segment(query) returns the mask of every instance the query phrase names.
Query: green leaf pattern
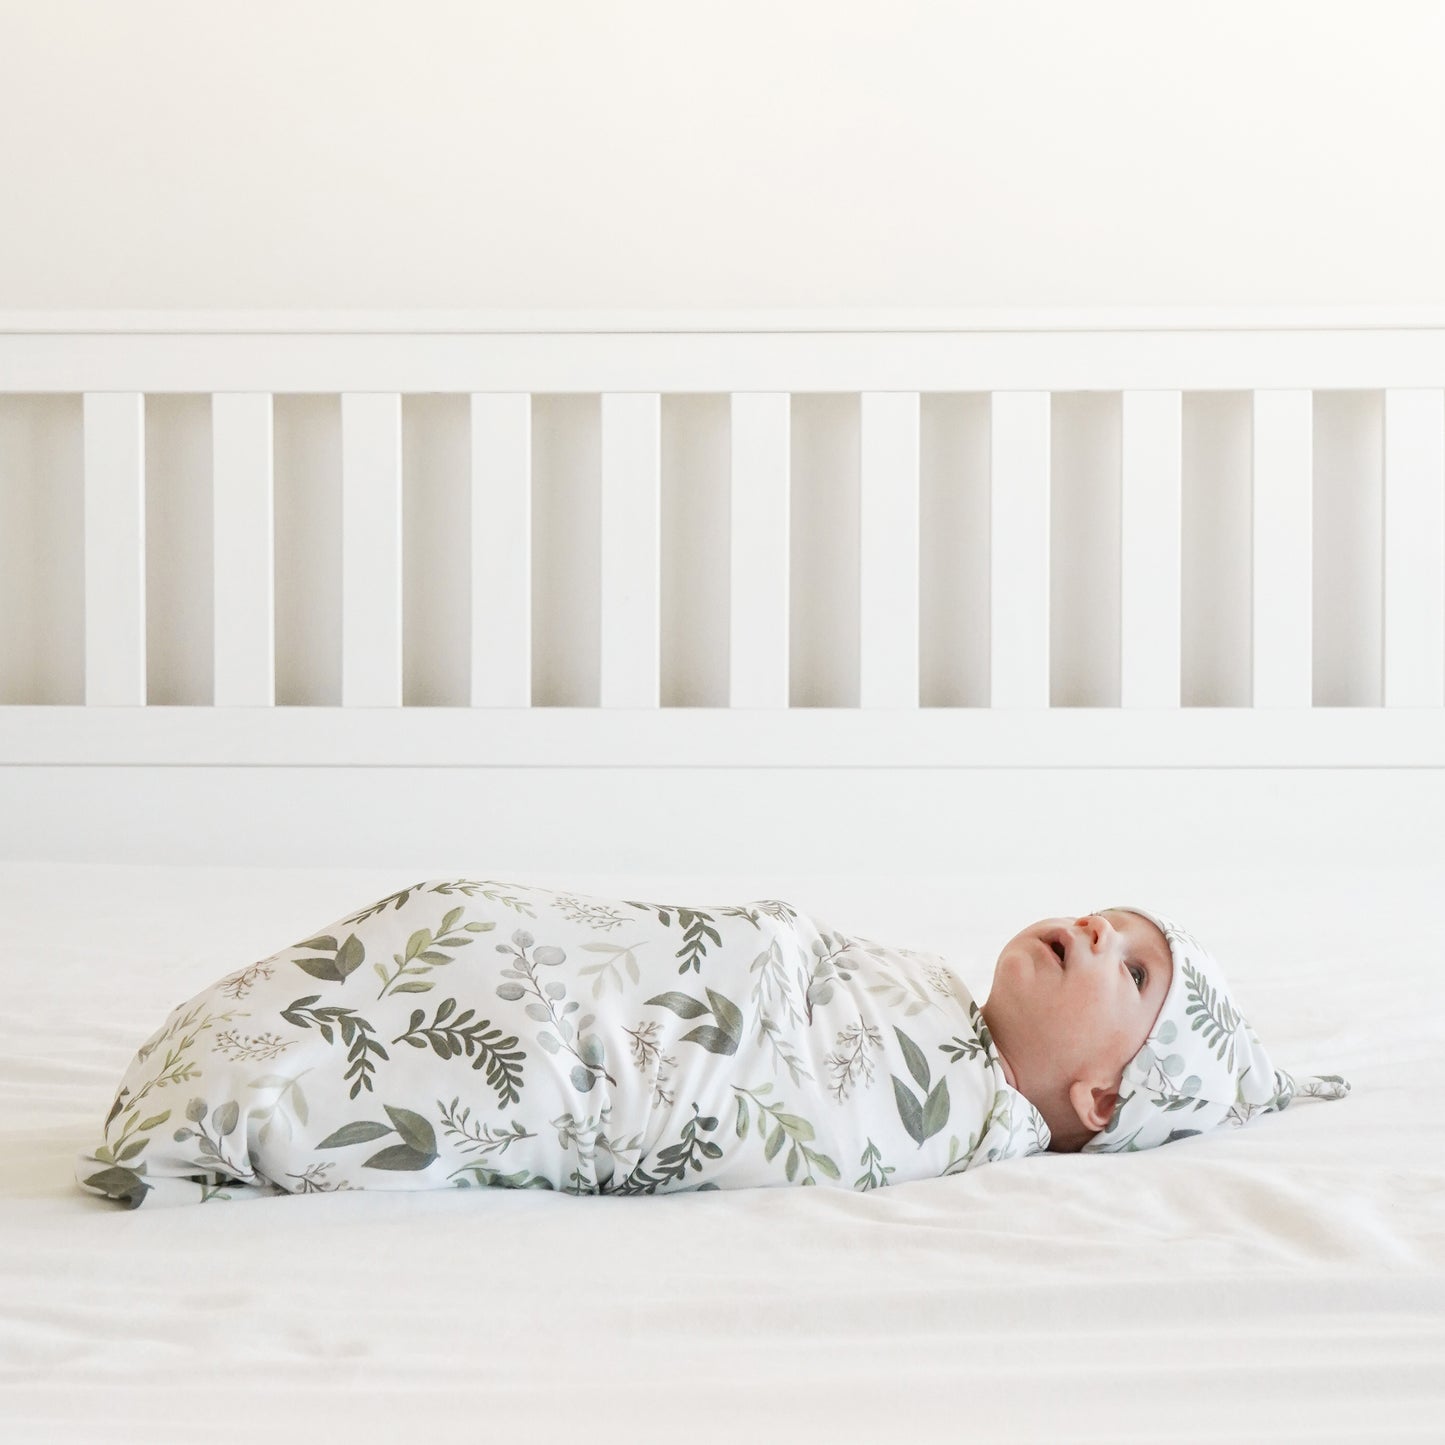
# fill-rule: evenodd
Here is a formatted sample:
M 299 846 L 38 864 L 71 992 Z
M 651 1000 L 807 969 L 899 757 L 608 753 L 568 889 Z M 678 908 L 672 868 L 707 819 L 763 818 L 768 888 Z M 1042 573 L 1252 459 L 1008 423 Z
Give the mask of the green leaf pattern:
M 236 971 L 177 1007 L 136 1053 L 117 1090 L 97 1144 L 76 1159 L 79 1186 L 129 1208 L 353 1189 L 538 1188 L 578 1194 L 636 1194 L 797 1184 L 869 1190 L 1047 1148 L 1048 1132 L 1037 1112 L 1006 1083 L 980 1011 L 942 958 L 845 933 L 780 900 L 708 908 L 600 898 L 503 881 L 443 878 L 414 883 Z
M 1351 1086 L 1338 1075 L 1297 1076 L 1277 1068 L 1249 1023 L 1234 1004 L 1218 962 L 1190 932 L 1166 916 L 1149 913 L 1169 941 L 1175 964 L 1170 986 L 1148 1038 L 1123 1070 L 1118 1100 L 1106 1128 L 1083 1145 L 1084 1152 L 1135 1152 L 1207 1133 L 1222 1124 L 1243 1126 L 1258 1114 L 1284 1110 L 1295 1097 L 1344 1098 Z

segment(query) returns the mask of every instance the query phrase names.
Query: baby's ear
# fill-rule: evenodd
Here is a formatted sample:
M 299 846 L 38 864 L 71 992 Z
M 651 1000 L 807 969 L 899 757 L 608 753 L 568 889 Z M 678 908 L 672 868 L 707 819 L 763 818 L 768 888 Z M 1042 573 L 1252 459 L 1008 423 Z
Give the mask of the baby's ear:
M 1069 1087 L 1069 1099 L 1081 1123 L 1093 1134 L 1103 1130 L 1110 1121 L 1118 1100 L 1118 1090 L 1078 1079 Z

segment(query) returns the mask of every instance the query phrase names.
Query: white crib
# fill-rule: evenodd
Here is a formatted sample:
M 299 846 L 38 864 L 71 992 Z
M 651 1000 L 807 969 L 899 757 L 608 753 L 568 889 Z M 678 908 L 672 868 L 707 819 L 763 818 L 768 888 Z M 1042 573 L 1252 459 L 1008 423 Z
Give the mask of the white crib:
M 1131 798 L 1191 787 L 1217 821 L 1198 846 L 1222 845 L 1267 768 L 1297 804 L 1269 847 L 1311 848 L 1326 817 L 1421 846 L 1399 809 L 1440 784 L 1445 745 L 1445 318 L 1426 313 L 1141 314 L 1096 315 L 637 317 L 158 315 L 0 317 L 0 542 L 7 615 L 0 658 L 0 789 L 25 830 L 6 830 L 4 856 L 301 861 L 318 855 L 309 828 L 275 829 L 277 813 L 306 798 L 329 820 L 329 858 L 373 863 L 403 844 L 454 857 L 477 833 L 438 805 L 481 782 L 519 868 L 678 859 L 655 770 L 690 769 L 689 794 L 714 825 L 684 846 L 703 869 L 747 845 L 760 867 L 843 864 L 829 827 L 804 826 L 785 851 L 757 833 L 746 769 L 803 815 L 814 770 L 847 769 L 868 818 L 898 789 L 919 809 L 1028 807 L 1047 770 L 1116 769 Z M 962 869 L 978 858 L 956 834 L 925 828 L 893 863 Z M 551 836 L 545 798 L 596 788 L 599 826 Z M 1001 817 L 990 848 L 1036 848 Z M 347 810 L 357 769 L 368 769 L 368 809 Z
M 271 1439 L 492 1433 L 624 1441 L 665 1424 L 688 1441 L 997 1440 L 1432 1439 L 1445 1398 L 1445 984 L 1436 926 L 1445 862 L 1445 313 L 1312 313 L 904 316 L 0 316 L 0 1084 L 12 1129 L 0 1152 L 0 1436 L 18 1440 L 192 1440 L 199 1422 L 239 1417 Z M 511 1191 L 328 1195 L 185 1211 L 125 1212 L 76 1190 L 72 1174 L 129 1057 L 177 1000 L 415 878 L 494 877 L 685 905 L 786 897 L 843 928 L 946 955 L 979 997 L 1001 944 L 1041 915 L 1141 902 L 1189 922 L 1215 952 L 1281 1066 L 1349 1076 L 1352 1096 L 1134 1156 L 1044 1156 L 864 1194 L 808 1189 L 581 1200 Z

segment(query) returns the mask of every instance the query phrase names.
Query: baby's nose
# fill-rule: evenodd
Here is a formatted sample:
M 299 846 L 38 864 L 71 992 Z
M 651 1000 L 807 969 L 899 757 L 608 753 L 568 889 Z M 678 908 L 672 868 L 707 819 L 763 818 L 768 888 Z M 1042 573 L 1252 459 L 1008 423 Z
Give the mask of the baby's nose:
M 1107 920 L 1100 915 L 1083 915 L 1075 920 L 1075 926 L 1084 930 L 1086 946 L 1092 951 L 1098 939 L 1107 928 Z

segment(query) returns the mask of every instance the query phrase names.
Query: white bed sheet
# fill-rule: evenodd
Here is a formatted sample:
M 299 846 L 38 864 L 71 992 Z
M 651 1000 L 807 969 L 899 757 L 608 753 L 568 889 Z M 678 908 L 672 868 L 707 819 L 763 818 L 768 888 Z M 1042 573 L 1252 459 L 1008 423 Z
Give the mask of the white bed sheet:
M 693 905 L 785 897 L 841 928 L 945 955 L 981 999 L 1000 945 L 1034 918 L 1135 901 L 1178 917 L 1218 954 L 1248 1015 L 1283 1067 L 1346 1074 L 1355 1091 L 1341 1103 L 1306 1101 L 1247 1127 L 1133 1156 L 1046 1156 L 860 1194 L 825 1187 L 584 1199 L 536 1192 L 336 1193 L 132 1212 L 81 1192 L 72 1179 L 76 1153 L 94 1139 L 127 1061 L 169 1010 L 216 978 L 403 884 L 447 871 L 0 864 L 0 1120 L 0 1438 L 8 1442 L 272 1439 L 456 1438 L 754 1440 L 1376 1440 L 1445 1438 L 1445 879 L 1439 869 L 1130 876 L 1118 897 L 1097 898 L 1077 879 L 1017 875 L 895 879 L 514 874 L 491 866 L 462 873 Z

